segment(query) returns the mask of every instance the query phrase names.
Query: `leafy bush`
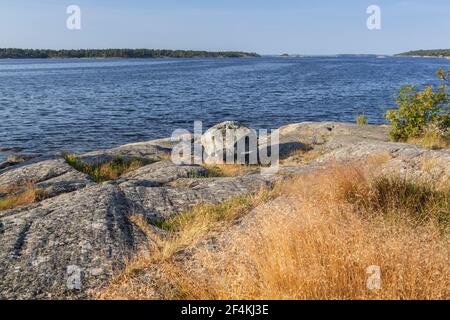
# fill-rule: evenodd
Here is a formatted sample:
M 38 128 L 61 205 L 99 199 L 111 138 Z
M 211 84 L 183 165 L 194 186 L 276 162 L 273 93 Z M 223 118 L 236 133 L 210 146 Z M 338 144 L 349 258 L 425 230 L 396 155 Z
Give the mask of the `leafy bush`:
M 419 137 L 423 135 L 425 131 L 431 127 L 435 129 L 443 136 L 448 135 L 448 131 L 450 126 L 450 109 L 449 98 L 446 83 L 435 89 L 429 84 L 421 91 L 413 86 L 406 86 L 401 88 L 399 95 L 395 98 L 399 109 L 392 109 L 387 111 L 386 118 L 391 122 L 392 128 L 390 133 L 393 140 L 398 141 L 404 141 L 411 137 Z M 450 70 L 446 72 L 442 68 L 436 73 L 441 80 L 448 82 L 450 77 Z

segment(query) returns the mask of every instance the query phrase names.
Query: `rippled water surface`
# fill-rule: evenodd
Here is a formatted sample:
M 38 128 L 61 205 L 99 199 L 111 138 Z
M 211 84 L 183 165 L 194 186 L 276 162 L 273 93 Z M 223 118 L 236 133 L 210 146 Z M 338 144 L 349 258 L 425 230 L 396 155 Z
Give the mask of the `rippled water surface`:
M 434 81 L 435 70 L 440 67 L 450 68 L 450 60 L 432 59 L 357 57 L 305 58 L 205 59 L 89 60 L 0 60 L 0 148 L 17 147 L 26 152 L 45 152 L 57 150 L 84 151 L 111 147 L 130 142 L 140 141 L 169 136 L 175 128 L 192 128 L 193 120 L 203 120 L 205 127 L 226 120 L 239 120 L 256 128 L 274 128 L 292 122 L 335 120 L 353 122 L 357 113 L 365 113 L 371 123 L 382 123 L 385 110 L 393 106 L 393 96 L 401 85 L 412 84 L 422 85 Z

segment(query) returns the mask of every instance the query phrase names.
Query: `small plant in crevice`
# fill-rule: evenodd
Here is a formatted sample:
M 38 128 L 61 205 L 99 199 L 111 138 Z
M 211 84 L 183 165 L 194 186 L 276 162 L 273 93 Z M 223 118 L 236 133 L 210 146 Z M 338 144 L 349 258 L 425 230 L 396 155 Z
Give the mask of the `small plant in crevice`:
M 192 179 L 205 178 L 215 178 L 234 177 L 243 176 L 256 170 L 260 168 L 260 165 L 232 164 L 205 164 L 203 166 L 204 170 L 193 170 L 188 173 L 187 177 Z
M 68 164 L 78 171 L 82 172 L 90 176 L 94 181 L 98 182 L 103 182 L 117 179 L 122 175 L 129 172 L 133 171 L 141 167 L 149 164 L 153 162 L 147 159 L 136 158 L 126 159 L 123 157 L 118 156 L 107 162 L 92 164 L 87 163 L 80 159 L 74 154 L 68 154 L 64 156 L 64 158 Z
M 359 114 L 356 119 L 356 123 L 359 125 L 366 125 L 368 124 L 368 120 L 366 116 L 363 114 Z
M 8 210 L 27 205 L 44 200 L 46 196 L 45 194 L 45 190 L 37 188 L 33 183 L 27 183 L 21 186 L 3 187 L 0 191 L 4 196 L 0 197 L 0 211 Z
M 223 176 L 220 172 L 216 172 L 208 170 L 209 169 L 204 168 L 203 170 L 194 170 L 190 171 L 187 175 L 187 178 L 193 179 L 210 178 L 219 177 L 223 177 Z
M 225 164 L 207 165 L 205 166 L 209 173 L 207 174 L 211 177 L 236 177 L 243 176 L 264 167 L 264 165 L 252 164 L 241 164 L 237 163 L 235 164 Z

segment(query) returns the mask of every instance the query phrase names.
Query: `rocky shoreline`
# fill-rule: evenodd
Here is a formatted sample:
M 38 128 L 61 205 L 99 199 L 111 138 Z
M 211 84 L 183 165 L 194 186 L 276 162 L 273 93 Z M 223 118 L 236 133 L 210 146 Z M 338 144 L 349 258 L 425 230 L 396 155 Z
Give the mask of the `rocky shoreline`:
M 208 168 L 198 165 L 177 165 L 168 160 L 176 143 L 169 138 L 125 145 L 113 149 L 103 150 L 77 155 L 85 163 L 96 163 L 109 161 L 115 157 L 148 159 L 151 163 L 123 175 L 116 180 L 98 183 L 85 173 L 79 171 L 67 163 L 62 154 L 34 157 L 26 155 L 0 164 L 0 190 L 32 181 L 36 187 L 44 191 L 46 196 L 44 200 L 16 208 L 0 212 L 0 299 L 86 299 L 110 280 L 138 250 L 146 247 L 151 241 L 139 227 L 130 220 L 131 215 L 142 217 L 155 229 L 154 222 L 163 221 L 200 203 L 216 203 L 241 195 L 255 192 L 262 186 L 269 186 L 292 175 L 300 175 L 331 163 L 363 160 L 375 155 L 383 155 L 383 171 L 387 174 L 393 173 L 410 178 L 427 179 L 445 184 L 450 180 L 450 150 L 428 150 L 415 145 L 390 142 L 387 126 L 364 125 L 330 122 L 308 122 L 284 126 L 279 129 L 281 166 L 277 175 L 263 175 L 257 167 L 236 176 L 212 177 L 207 174 Z M 7 195 L 0 192 L 0 199 Z

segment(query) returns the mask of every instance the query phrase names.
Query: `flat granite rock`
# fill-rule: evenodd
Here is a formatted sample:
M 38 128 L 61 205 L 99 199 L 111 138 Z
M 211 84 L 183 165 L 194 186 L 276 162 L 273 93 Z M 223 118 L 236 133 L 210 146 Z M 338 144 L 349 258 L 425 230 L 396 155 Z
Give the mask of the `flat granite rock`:
M 87 175 L 76 170 L 65 162 L 63 158 L 38 162 L 11 169 L 0 174 L 0 187 L 8 187 L 22 185 L 28 183 L 33 183 L 37 187 L 45 190 L 46 197 L 52 197 L 60 194 L 74 191 L 85 187 L 94 184 L 93 180 Z
M 29 182 L 39 183 L 62 175 L 74 169 L 66 163 L 64 159 L 55 159 L 53 160 L 48 160 L 18 167 L 10 169 L 0 174 L 0 187 L 7 187 L 13 185 L 18 185 Z
M 205 175 L 206 175 L 208 170 L 200 166 L 190 165 L 176 165 L 170 161 L 160 161 L 155 163 L 145 166 L 126 174 L 120 178 L 117 182 L 122 183 L 122 187 L 129 186 L 135 186 L 154 187 L 161 186 L 177 179 Z
M 159 145 L 154 142 L 151 141 L 147 142 L 134 143 L 125 145 L 116 148 L 104 150 L 100 150 L 82 154 L 77 157 L 87 163 L 92 164 L 101 163 L 105 162 L 110 161 L 116 157 L 122 157 L 127 159 L 136 158 L 140 158 L 155 161 L 161 160 L 167 157 L 171 153 L 171 148 Z
M 36 187 L 40 188 L 45 190 L 45 196 L 47 198 L 56 196 L 60 194 L 72 192 L 94 184 L 96 183 L 86 174 L 79 172 L 72 168 L 72 169 L 65 173 L 61 175 L 44 181 L 36 184 Z
M 146 242 L 145 236 L 127 219 L 130 213 L 127 201 L 122 191 L 111 183 L 89 187 L 69 194 L 65 194 L 28 207 L 8 211 L 0 213 L 1 230 L 0 235 L 0 299 L 75 299 L 86 298 L 91 290 L 100 286 L 123 266 L 124 261 L 132 255 L 138 247 Z
M 431 150 L 425 149 L 419 146 L 409 144 L 378 141 L 365 141 L 334 150 L 317 159 L 314 163 L 323 165 L 332 162 L 354 162 L 371 158 L 375 161 L 379 161 L 382 167 L 381 172 L 388 176 L 397 175 L 409 179 L 422 179 L 436 182 L 440 182 L 444 185 L 449 185 L 450 177 L 450 150 Z
M 296 141 L 301 142 L 310 147 L 321 146 L 326 150 L 330 150 L 363 141 L 373 140 L 378 141 L 389 141 L 389 129 L 387 126 L 369 125 L 358 125 L 349 123 L 327 122 L 304 122 L 302 123 L 292 124 L 284 126 L 279 129 L 280 135 L 280 144 L 292 141 Z

